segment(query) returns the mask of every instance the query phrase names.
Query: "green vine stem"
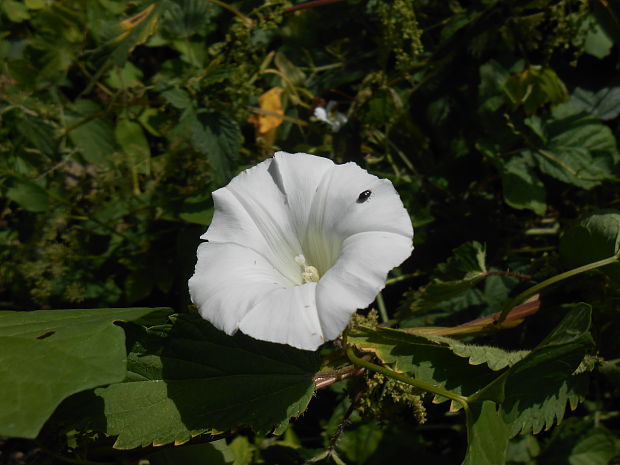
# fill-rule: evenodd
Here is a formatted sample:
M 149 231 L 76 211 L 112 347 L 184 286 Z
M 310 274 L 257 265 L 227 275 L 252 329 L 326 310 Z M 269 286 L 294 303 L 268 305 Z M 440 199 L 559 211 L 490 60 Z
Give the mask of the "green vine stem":
M 358 357 L 351 346 L 347 342 L 346 335 L 343 335 L 343 343 L 347 357 L 354 365 L 365 368 L 384 375 L 388 377 L 412 386 L 418 389 L 445 397 L 462 405 L 468 417 L 470 413 L 469 399 L 440 387 L 413 378 L 404 374 L 396 372 L 388 368 L 376 364 Z
M 381 293 L 379 292 L 376 297 L 376 300 L 379 311 L 381 317 L 382 323 L 386 324 L 389 320 L 389 318 L 385 304 Z
M 511 309 L 539 292 L 543 289 L 558 282 L 576 275 L 595 269 L 611 264 L 616 263 L 620 260 L 620 250 L 614 255 L 607 258 L 575 268 L 547 279 L 531 287 L 509 300 L 507 304 L 497 319 L 496 324 L 501 324 L 506 318 Z

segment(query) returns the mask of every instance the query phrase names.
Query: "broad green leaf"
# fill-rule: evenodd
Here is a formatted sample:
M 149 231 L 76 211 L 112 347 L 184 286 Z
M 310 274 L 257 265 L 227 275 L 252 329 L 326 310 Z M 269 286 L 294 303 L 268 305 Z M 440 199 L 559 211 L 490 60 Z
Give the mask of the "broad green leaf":
M 48 156 L 53 155 L 56 149 L 56 142 L 51 127 L 37 119 L 29 117 L 22 118 L 18 127 L 19 132 L 36 148 Z
M 587 189 L 598 186 L 602 181 L 613 178 L 613 168 L 620 158 L 617 151 L 615 138 L 610 129 L 595 118 L 576 109 L 567 103 L 553 108 L 552 117 L 544 121 L 541 128 L 541 142 L 535 149 L 523 151 L 524 155 L 533 157 L 543 172 L 563 182 Z
M 215 172 L 217 181 L 222 185 L 228 180 L 232 173 L 232 164 L 238 157 L 240 146 L 240 130 L 237 124 L 234 120 L 223 114 L 201 112 L 191 119 L 191 139 L 193 144 L 196 149 L 207 156 L 209 161 Z
M 584 46 L 584 51 L 589 54 L 597 58 L 602 59 L 609 55 L 612 47 L 614 44 L 613 38 L 609 36 L 605 30 L 597 20 L 595 15 L 590 15 L 582 26 L 582 31 L 586 32 L 586 36 Z
M 28 11 L 27 6 L 20 2 L 13 0 L 3 0 L 0 4 L 0 8 L 2 11 L 8 18 L 11 22 L 19 23 L 30 19 L 30 15 Z
M 184 201 L 178 216 L 181 220 L 188 222 L 208 226 L 211 222 L 213 215 L 213 203 L 210 192 L 206 191 L 205 192 L 188 197 Z
M 452 256 L 444 263 L 437 266 L 437 270 L 443 279 L 467 278 L 472 277 L 487 271 L 486 262 L 486 246 L 476 241 L 473 241 L 464 243 L 457 247 L 452 252 Z
M 506 82 L 504 86 L 504 90 L 514 109 L 522 105 L 526 114 L 532 114 L 540 107 L 546 104 L 554 105 L 563 102 L 569 97 L 565 86 L 553 69 L 539 66 L 529 66 L 529 67 L 511 76 Z
M 478 395 L 478 399 L 492 399 L 500 403 L 503 419 L 507 424 L 511 437 L 519 433 L 537 433 L 544 429 L 548 429 L 562 420 L 568 403 L 573 409 L 584 396 L 588 381 L 587 374 L 572 375 L 578 368 L 586 353 L 592 346 L 592 339 L 588 331 L 590 325 L 591 309 L 587 304 L 576 304 L 553 331 L 523 359 L 515 364 Z M 531 385 L 533 380 L 537 380 L 535 386 Z
M 539 457 L 539 463 L 551 465 L 607 465 L 611 463 L 611 459 L 617 456 L 618 452 L 617 440 L 613 433 L 602 426 L 594 424 L 592 420 L 586 418 L 570 417 L 554 431 L 543 452 Z
M 374 353 L 383 362 L 392 366 L 396 371 L 404 372 L 417 379 L 443 387 L 458 394 L 469 395 L 480 389 L 497 377 L 496 373 L 483 364 L 479 365 L 473 365 L 465 358 L 455 354 L 447 344 L 430 341 L 428 337 L 388 328 L 380 328 L 354 327 L 348 337 L 348 342 L 360 350 Z
M 188 37 L 199 32 L 203 32 L 208 24 L 208 18 L 212 15 L 213 7 L 209 2 L 205 2 L 198 0 L 189 0 L 182 2 L 171 2 L 162 15 L 161 22 L 162 29 L 168 34 L 173 37 Z
M 105 112 L 94 102 L 87 100 L 80 100 L 75 103 L 74 112 L 69 112 L 66 117 L 69 136 L 72 141 L 87 162 L 100 165 L 105 165 L 109 163 L 109 156 L 116 151 L 117 147 L 115 143 L 114 130 L 112 123 L 105 116 Z
M 234 455 L 234 460 L 233 465 L 250 465 L 252 461 L 254 447 L 253 447 L 245 436 L 237 436 L 232 440 L 228 446 Z
M 478 88 L 480 106 L 478 112 L 496 115 L 496 113 L 505 102 L 505 98 L 501 90 L 508 79 L 510 75 L 508 70 L 507 70 L 495 60 L 491 60 L 481 66 L 479 71 L 480 77 Z
M 471 412 L 468 413 L 467 418 L 468 443 L 466 455 L 462 465 L 497 465 L 505 463 L 508 440 L 508 432 L 495 403 L 490 401 L 484 401 L 470 405 Z
M 25 3 L 28 9 L 40 9 L 45 8 L 46 4 L 45 0 L 25 0 Z
M 567 268 L 573 268 L 607 258 L 612 256 L 620 251 L 620 212 L 612 210 L 592 214 L 582 219 L 576 224 L 569 228 L 563 236 L 560 242 L 560 252 L 562 260 Z M 616 263 L 601 268 L 613 278 L 615 282 L 620 282 L 620 264 Z
M 462 244 L 452 251 L 452 256 L 444 263 L 439 264 L 436 269 L 436 278 L 428 285 L 415 292 L 412 296 L 410 307 L 412 312 L 424 312 L 434 309 L 443 302 L 448 301 L 466 292 L 488 276 L 485 260 L 486 254 L 485 246 L 474 241 Z
M 360 464 L 366 463 L 371 456 L 376 452 L 383 437 L 384 433 L 380 424 L 376 421 L 372 421 L 365 423 L 361 423 L 348 428 L 344 431 L 337 444 L 338 451 L 342 453 L 351 463 Z
M 599 372 L 605 376 L 616 388 L 620 388 L 620 361 L 616 360 L 612 362 L 606 361 L 602 362 L 599 368 Z
M 131 17 L 123 20 L 118 23 L 116 32 L 119 34 L 106 45 L 107 51 L 116 66 L 122 66 L 127 59 L 130 52 L 138 45 L 144 43 L 155 30 L 163 8 L 171 6 L 166 2 L 153 2 Z
M 190 108 L 192 104 L 192 100 L 188 93 L 185 90 L 177 88 L 171 88 L 166 90 L 161 93 L 161 96 L 165 98 L 171 105 L 178 109 L 183 110 Z
M 120 118 L 116 125 L 115 132 L 115 137 L 117 142 L 127 156 L 132 167 L 137 173 L 150 175 L 150 159 L 151 155 L 149 145 L 143 130 L 140 124 L 125 118 Z
M 166 448 L 149 456 L 149 461 L 151 465 L 221 465 L 231 464 L 236 460 L 232 450 L 228 446 L 225 439 L 221 439 L 216 441 L 204 444 L 193 444 Z
M 161 318 L 162 313 L 167 313 L 167 309 L 139 308 L 121 309 L 57 310 L 23 311 L 0 311 L 0 393 L 0 436 L 34 438 L 48 418 L 64 398 L 81 391 L 123 380 L 126 374 L 125 334 L 122 328 L 114 324 L 115 321 L 130 321 L 147 318 Z
M 288 59 L 285 54 L 279 51 L 275 54 L 275 58 L 274 60 L 277 67 L 283 74 L 286 78 L 286 81 L 294 86 L 302 86 L 306 78 L 304 72 Z
M 13 186 L 7 190 L 7 197 L 15 202 L 26 210 L 33 212 L 42 212 L 47 210 L 48 206 L 48 195 L 46 190 L 39 184 L 31 180 L 23 178 L 14 178 L 12 182 Z
M 149 296 L 155 285 L 155 278 L 154 270 L 139 269 L 129 273 L 124 283 L 124 289 L 126 298 L 128 303 L 132 304 Z
M 620 113 L 620 87 L 616 86 L 614 87 L 606 87 L 599 90 L 596 93 L 577 87 L 573 92 L 570 103 L 576 107 L 603 120 L 611 120 L 617 117 Z
M 107 434 L 117 436 L 115 448 L 127 449 L 154 444 L 183 443 L 200 433 L 222 431 L 246 425 L 260 431 L 268 431 L 277 426 L 280 431 L 291 417 L 299 415 L 304 411 L 314 392 L 313 375 L 320 365 L 317 353 L 299 350 L 284 345 L 261 342 L 240 334 L 230 337 L 217 330 L 198 316 L 180 315 L 173 318 L 173 323 L 146 330 L 132 326 L 126 328 L 131 338 L 128 366 L 129 375 L 126 381 L 95 390 L 95 394 L 103 401 Z
M 107 84 L 116 89 L 127 89 L 142 85 L 141 81 L 143 77 L 143 72 L 131 62 L 127 60 L 121 68 L 117 66 L 111 69 L 108 75 Z
M 538 440 L 534 435 L 529 434 L 527 435 L 522 435 L 514 437 L 509 441 L 507 451 L 507 462 L 516 465 L 537 465 L 535 459 L 540 453 L 541 447 Z
M 411 311 L 416 312 L 425 312 L 433 309 L 437 307 L 443 302 L 448 301 L 462 294 L 472 288 L 486 277 L 488 276 L 488 273 L 481 273 L 465 279 L 450 281 L 445 281 L 435 280 L 425 287 L 416 292 L 410 306 Z
M 217 58 L 213 63 L 209 65 L 205 71 L 205 74 L 201 81 L 203 85 L 209 85 L 222 82 L 234 76 L 235 72 L 235 68 L 229 66 L 225 66 L 217 63 Z
M 519 157 L 514 157 L 502 166 L 502 182 L 504 199 L 509 206 L 518 209 L 528 209 L 540 215 L 544 215 L 546 208 L 544 183 L 533 173 L 533 171 L 523 159 Z
M 447 346 L 455 354 L 469 359 L 469 363 L 473 365 L 485 364 L 492 370 L 497 371 L 514 365 L 525 357 L 530 352 L 525 350 L 519 351 L 506 351 L 496 347 L 463 343 L 461 341 L 447 337 L 437 336 L 430 334 L 418 333 L 413 330 L 408 332 L 415 334 L 428 340 L 443 346 Z

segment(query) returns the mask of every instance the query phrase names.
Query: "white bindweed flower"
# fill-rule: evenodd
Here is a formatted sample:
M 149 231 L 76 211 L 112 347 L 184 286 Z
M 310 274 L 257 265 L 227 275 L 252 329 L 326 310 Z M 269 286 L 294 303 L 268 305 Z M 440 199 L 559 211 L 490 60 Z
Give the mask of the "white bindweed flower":
M 347 325 L 354 312 L 369 305 L 384 286 L 388 271 L 399 265 L 411 254 L 413 230 L 410 218 L 391 182 L 371 175 L 354 163 L 336 165 L 329 159 L 301 153 L 293 154 L 278 151 L 273 157 L 239 174 L 228 185 L 213 192 L 215 211 L 211 225 L 201 238 L 209 241 L 199 245 L 195 273 L 189 281 L 189 291 L 203 318 L 230 335 L 238 330 L 257 339 L 286 344 L 305 350 L 314 350 L 325 341 L 337 338 Z
M 329 101 L 326 108 L 320 106 L 315 108 L 313 114 L 314 117 L 323 122 L 328 124 L 333 132 L 338 132 L 348 121 L 347 117 L 342 113 L 333 110 L 336 105 L 335 101 Z

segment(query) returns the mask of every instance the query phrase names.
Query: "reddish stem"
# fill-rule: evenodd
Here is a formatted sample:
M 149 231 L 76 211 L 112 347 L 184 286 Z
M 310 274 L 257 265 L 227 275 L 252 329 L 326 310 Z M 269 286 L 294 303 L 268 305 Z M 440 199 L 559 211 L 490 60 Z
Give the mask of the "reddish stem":
M 308 2 L 290 7 L 285 10 L 285 13 L 289 13 L 295 11 L 303 9 L 312 8 L 327 5 L 333 3 L 344 1 L 345 0 L 314 0 Z

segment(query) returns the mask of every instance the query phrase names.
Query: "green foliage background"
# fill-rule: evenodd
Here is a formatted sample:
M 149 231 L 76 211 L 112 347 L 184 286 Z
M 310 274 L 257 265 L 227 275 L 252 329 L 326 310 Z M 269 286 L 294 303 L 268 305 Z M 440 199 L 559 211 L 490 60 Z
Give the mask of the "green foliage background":
M 620 4 L 614 0 L 341 1 L 331 2 L 176 0 L 23 0 L 0 0 L 0 306 L 6 310 L 135 306 L 170 307 L 183 314 L 188 307 L 187 280 L 193 271 L 196 247 L 214 212 L 210 194 L 240 171 L 280 150 L 326 155 L 338 162 L 353 161 L 394 183 L 414 221 L 415 253 L 394 275 L 394 282 L 384 293 L 388 314 L 401 328 L 456 325 L 500 311 L 509 296 L 562 271 L 613 255 L 618 251 L 619 157 L 617 146 L 620 110 L 619 50 Z M 571 371 L 589 372 L 590 392 L 569 386 L 549 418 L 524 420 L 528 426 L 507 445 L 507 463 L 618 463 L 618 380 L 620 275 L 616 264 L 559 285 L 544 295 L 541 310 L 516 329 L 486 337 L 483 344 L 508 350 L 533 349 L 570 312 L 567 303 L 586 302 L 593 308 L 592 349 L 585 350 L 587 325 L 579 326 L 579 345 L 564 345 L 559 357 L 579 357 Z M 302 463 L 330 446 L 348 463 L 391 463 L 403 455 L 434 463 L 460 463 L 467 445 L 464 426 L 440 406 L 427 405 L 428 425 L 419 425 L 400 409 L 388 421 L 355 411 L 339 442 L 329 444 L 351 402 L 339 384 L 317 394 L 306 414 L 286 430 L 287 419 L 302 412 L 311 396 L 301 376 L 290 388 L 303 397 L 287 411 L 242 421 L 260 432 L 238 431 L 226 440 L 163 450 L 151 457 L 151 463 L 188 463 L 208 456 L 213 463 Z M 541 375 L 549 369 L 542 361 L 507 357 L 503 352 L 496 361 L 478 357 L 480 379 L 492 379 L 491 371 L 510 367 L 508 377 Z M 193 340 L 177 322 L 173 329 L 153 323 L 144 334 L 127 322 L 128 351 L 136 355 L 168 330 Z M 122 449 L 151 445 L 126 433 L 140 430 L 142 418 L 119 419 L 108 411 L 108 434 L 117 436 Z M 173 432 L 152 432 L 163 444 L 207 432 L 214 438 L 229 428 L 216 422 L 193 430 L 186 421 Z M 60 440 L 47 430 L 44 447 L 93 458 L 79 447 L 95 437 L 67 436 Z M 58 400 L 81 390 L 123 380 L 111 364 L 108 375 L 91 373 L 79 388 L 58 386 Z M 313 109 L 333 101 L 349 121 L 337 132 L 313 116 Z M 486 420 L 470 427 L 470 443 L 500 427 L 487 400 L 475 415 Z M 288 354 L 273 355 L 274 367 L 284 359 L 299 373 L 316 370 L 316 360 Z M 127 382 L 100 389 L 93 396 L 112 402 Z M 578 409 L 551 432 L 533 436 L 562 418 L 567 402 Z M 130 372 L 146 377 L 155 367 L 129 359 Z M 457 348 L 435 341 L 437 353 L 470 357 Z M 111 315 L 86 325 L 95 332 L 116 318 Z M 435 377 L 416 366 L 402 369 L 439 383 Z M 380 354 L 394 350 L 386 338 L 372 346 Z M 262 433 L 275 423 L 285 435 L 277 438 Z M 501 394 L 518 399 L 519 384 Z M 135 321 L 145 316 L 138 310 L 121 321 Z M 485 463 L 470 450 L 466 463 Z M 148 386 L 137 397 L 159 395 Z M 116 325 L 105 330 L 111 339 L 118 337 Z M 179 348 L 169 348 L 176 358 L 188 356 Z M 231 341 L 218 344 L 223 358 Z M 359 339 L 378 337 L 370 328 Z M 152 450 L 122 457 L 135 460 Z M 81 406 L 93 399 L 71 398 Z M 54 463 L 53 453 L 38 460 Z

